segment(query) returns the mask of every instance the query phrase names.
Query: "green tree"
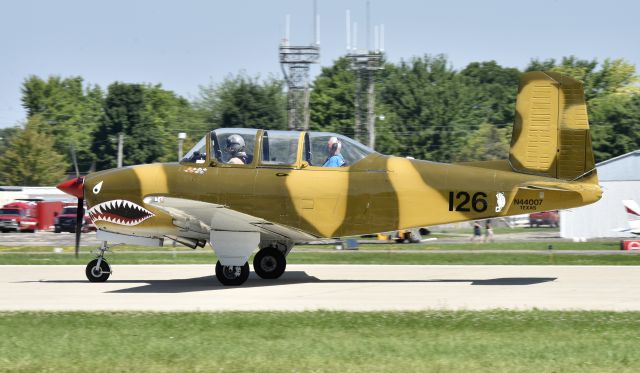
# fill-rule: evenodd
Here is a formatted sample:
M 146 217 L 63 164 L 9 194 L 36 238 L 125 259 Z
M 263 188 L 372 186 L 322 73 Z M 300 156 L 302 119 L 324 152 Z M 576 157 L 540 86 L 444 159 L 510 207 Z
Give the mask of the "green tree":
M 491 123 L 501 128 L 512 125 L 514 121 L 516 96 L 521 72 L 515 68 L 506 68 L 499 65 L 494 61 L 486 62 L 473 62 L 460 72 L 460 75 L 465 78 L 465 82 L 475 102 L 474 108 L 480 112 L 486 123 Z
M 472 132 L 471 135 L 466 137 L 465 142 L 456 155 L 457 161 L 478 161 L 502 159 L 507 159 L 510 146 L 510 142 L 511 128 L 507 127 L 499 128 L 495 125 L 490 123 L 483 123 L 477 130 Z
M 95 132 L 91 149 L 96 155 L 96 166 L 98 170 L 117 167 L 117 143 L 119 134 L 123 134 L 123 165 L 130 165 L 163 161 L 175 161 L 177 157 L 177 132 L 190 132 L 195 125 L 194 113 L 188 101 L 172 92 L 162 89 L 161 85 L 133 84 L 116 82 L 109 86 L 104 105 L 104 113 Z
M 47 135 L 37 131 L 45 120 L 39 115 L 31 115 L 24 129 L 17 130 L 2 157 L 0 164 L 0 184 L 28 186 L 44 186 L 55 185 L 64 179 L 66 169 L 68 165 L 64 157 L 55 151 L 53 139 Z
M 84 85 L 82 77 L 73 77 L 63 78 L 56 76 L 51 76 L 46 80 L 36 76 L 30 76 L 23 81 L 22 94 L 22 102 L 29 118 L 35 115 L 39 115 L 41 119 L 34 122 L 39 127 L 35 130 L 51 137 L 54 142 L 54 146 L 58 153 L 64 154 L 66 159 L 69 159 L 71 146 L 75 149 L 81 169 L 85 170 L 89 169 L 94 159 L 94 155 L 90 151 L 92 135 L 102 114 L 103 98 L 103 93 L 100 87 L 96 85 Z
M 8 147 L 12 138 L 20 129 L 18 126 L 14 127 L 0 128 L 0 157 L 3 157 L 2 156 Z
M 540 70 L 544 71 L 548 70 L 562 73 L 571 76 L 580 81 L 584 84 L 585 97 L 589 104 L 591 100 L 600 98 L 610 94 L 617 94 L 630 95 L 640 93 L 640 87 L 636 86 L 639 81 L 634 65 L 622 59 L 605 59 L 601 65 L 596 59 L 590 60 L 579 59 L 574 56 L 563 57 L 559 64 L 553 59 L 542 61 L 536 60 L 532 60 L 526 70 L 527 71 Z
M 349 58 L 343 57 L 335 61 L 333 65 L 328 67 L 323 67 L 321 72 L 313 82 L 310 97 L 310 129 L 320 131 L 336 132 L 350 137 L 355 138 L 354 128 L 355 124 L 355 109 L 356 79 L 354 71 L 350 67 Z M 400 145 L 396 138 L 394 129 L 390 126 L 394 123 L 394 113 L 379 100 L 380 90 L 384 83 L 384 77 L 376 81 L 376 106 L 375 110 L 376 116 L 376 150 L 383 152 L 392 152 L 398 149 Z
M 140 126 L 138 130 L 144 130 L 144 128 L 151 128 L 160 142 L 161 150 L 162 154 L 152 161 L 162 162 L 173 161 L 177 161 L 177 135 L 181 132 L 192 133 L 185 145 L 188 146 L 191 142 L 198 140 L 205 131 L 200 130 L 202 124 L 198 122 L 195 110 L 190 103 L 186 99 L 175 94 L 174 92 L 163 89 L 160 85 L 143 85 L 144 110 L 142 118 L 142 122 L 148 124 L 145 126 Z
M 346 57 L 342 57 L 334 62 L 332 66 L 322 68 L 321 72 L 315 79 L 312 85 L 312 90 L 310 96 L 310 129 L 321 131 L 336 132 L 354 138 L 354 132 L 355 110 L 354 108 L 355 90 L 355 79 L 354 72 L 349 68 L 350 62 Z
M 635 150 L 640 149 L 640 95 L 634 95 L 626 100 L 614 95 L 609 95 L 597 101 L 592 111 L 591 121 L 599 124 L 595 128 L 593 135 L 594 141 L 596 145 L 595 150 L 596 159 L 599 161 L 627 153 Z
M 457 151 L 464 142 L 469 131 L 477 128 L 484 119 L 482 111 L 478 110 L 472 94 L 464 78 L 452 69 L 444 56 L 414 58 L 409 61 L 402 61 L 397 65 L 387 64 L 382 75 L 383 83 L 380 88 L 380 99 L 385 111 L 385 121 L 390 135 L 396 138 L 397 148 L 381 144 L 380 150 L 388 153 L 438 161 L 451 161 L 457 159 Z
M 116 82 L 110 85 L 108 88 L 104 106 L 104 114 L 99 123 L 93 139 L 92 150 L 96 156 L 96 168 L 99 170 L 117 167 L 117 140 L 119 134 L 127 135 L 128 146 L 122 147 L 129 153 L 133 148 L 130 143 L 141 140 L 141 139 L 130 138 L 132 134 L 132 129 L 142 123 L 142 115 L 144 110 L 143 93 L 142 85 L 136 84 L 128 84 Z M 145 138 L 142 142 L 147 144 L 153 142 L 153 133 L 143 133 Z M 130 161 L 131 157 L 125 157 L 127 163 Z M 147 137 L 151 138 L 150 141 L 145 141 Z
M 207 127 L 202 130 L 223 127 L 232 127 L 275 129 L 286 129 L 286 98 L 282 91 L 282 81 L 271 78 L 261 82 L 258 77 L 250 77 L 243 73 L 233 76 L 228 76 L 221 84 L 211 84 L 200 87 L 200 97 L 193 103 L 202 122 Z

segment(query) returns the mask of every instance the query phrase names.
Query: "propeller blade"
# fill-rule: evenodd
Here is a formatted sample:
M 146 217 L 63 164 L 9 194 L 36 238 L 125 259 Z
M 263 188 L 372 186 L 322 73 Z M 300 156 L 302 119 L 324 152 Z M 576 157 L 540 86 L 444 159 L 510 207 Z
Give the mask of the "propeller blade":
M 79 254 L 80 239 L 81 235 L 81 231 L 84 220 L 84 198 L 79 196 L 77 207 L 76 223 L 75 232 L 75 257 L 78 258 Z
M 84 220 L 84 178 L 78 177 L 75 179 L 68 180 L 57 185 L 57 188 L 66 193 L 77 197 L 78 199 L 76 218 L 76 227 L 75 231 L 76 235 L 75 240 L 75 256 L 77 259 L 79 255 L 79 251 L 80 239 L 81 231 Z

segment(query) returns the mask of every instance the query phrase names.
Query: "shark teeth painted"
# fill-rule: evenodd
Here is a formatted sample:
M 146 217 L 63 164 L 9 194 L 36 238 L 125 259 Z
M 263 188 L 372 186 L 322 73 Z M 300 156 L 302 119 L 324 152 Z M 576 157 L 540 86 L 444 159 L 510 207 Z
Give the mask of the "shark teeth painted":
M 128 226 L 134 226 L 156 215 L 144 208 L 128 200 L 117 199 L 103 202 L 90 208 L 88 212 L 89 216 L 94 222 L 99 221 L 105 221 L 110 223 Z

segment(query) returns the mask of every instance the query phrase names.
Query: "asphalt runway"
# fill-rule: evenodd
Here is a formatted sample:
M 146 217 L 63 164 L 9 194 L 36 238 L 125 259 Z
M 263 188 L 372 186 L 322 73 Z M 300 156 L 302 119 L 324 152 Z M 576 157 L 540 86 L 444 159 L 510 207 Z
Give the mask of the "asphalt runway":
M 283 277 L 277 280 L 261 280 L 252 272 L 249 280 L 241 287 L 224 287 L 214 278 L 214 265 L 115 265 L 111 279 L 105 283 L 89 283 L 84 277 L 84 266 L 0 266 L 0 311 L 47 310 L 101 311 L 124 310 L 155 311 L 225 311 L 229 310 L 258 311 L 346 310 L 351 311 L 408 310 L 444 309 L 451 310 L 515 309 L 640 311 L 640 267 L 634 266 L 458 266 L 382 265 L 289 265 Z

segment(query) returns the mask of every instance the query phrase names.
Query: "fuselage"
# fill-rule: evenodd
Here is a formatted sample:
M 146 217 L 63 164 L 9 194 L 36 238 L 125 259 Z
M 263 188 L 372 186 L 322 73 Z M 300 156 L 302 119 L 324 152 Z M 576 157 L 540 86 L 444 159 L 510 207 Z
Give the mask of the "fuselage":
M 105 171 L 89 175 L 85 180 L 85 197 L 90 208 L 107 201 L 128 201 L 152 213 L 135 224 L 123 224 L 124 220 L 96 220 L 97 228 L 120 233 L 142 235 L 180 235 L 171 216 L 146 202 L 151 198 L 171 197 L 204 202 L 221 206 L 280 225 L 300 230 L 317 237 L 333 237 L 371 233 L 468 220 L 481 219 L 580 206 L 598 200 L 601 194 L 600 188 L 592 182 L 562 182 L 556 179 L 529 175 L 510 171 L 507 162 L 495 162 L 484 165 L 445 164 L 383 155 L 374 152 L 350 167 L 330 168 L 311 166 L 292 168 L 266 166 L 240 167 L 224 164 L 198 164 L 172 163 L 143 165 Z M 99 193 L 94 193 L 97 183 L 101 183 Z M 547 183 L 553 188 L 539 188 Z M 558 190 L 559 183 L 566 186 Z

